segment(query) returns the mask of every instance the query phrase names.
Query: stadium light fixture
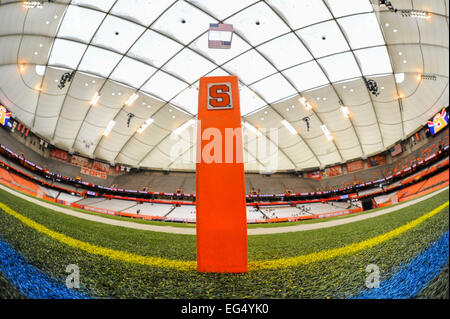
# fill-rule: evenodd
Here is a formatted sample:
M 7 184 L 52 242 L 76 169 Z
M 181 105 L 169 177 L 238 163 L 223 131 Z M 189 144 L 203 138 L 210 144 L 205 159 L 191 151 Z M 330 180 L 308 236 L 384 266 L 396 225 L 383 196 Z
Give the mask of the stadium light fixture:
M 147 127 L 151 125 L 154 121 L 154 119 L 150 118 L 148 119 L 141 125 L 137 131 L 140 135 L 141 134 L 145 131 Z
M 139 97 L 139 95 L 135 93 L 125 102 L 126 107 L 127 106 L 131 106 Z
M 307 100 L 305 97 L 301 97 L 299 100 L 300 102 L 306 109 L 308 111 L 312 110 L 312 106 Z
M 43 8 L 42 2 L 40 1 L 23 1 L 23 7 L 27 9 L 38 8 L 40 9 Z
M 184 132 L 187 128 L 195 123 L 195 121 L 196 120 L 192 119 L 190 120 L 179 127 L 172 132 L 176 135 L 179 135 Z
M 330 132 L 326 126 L 327 125 L 322 125 L 321 128 L 324 133 L 329 141 L 332 141 L 333 139 L 333 137 L 332 137 Z
M 255 127 L 251 124 L 247 122 L 243 122 L 243 125 L 249 130 L 258 136 L 262 136 L 262 133 Z
M 99 101 L 100 100 L 100 96 L 98 92 L 96 92 L 90 103 L 91 106 L 95 106 Z
M 111 120 L 108 125 L 103 134 L 105 136 L 109 136 L 110 133 L 114 126 L 115 126 L 116 122 L 113 120 Z
M 292 135 L 297 135 L 298 133 L 294 127 L 287 121 L 285 120 L 283 120 L 281 121 L 284 126 L 290 131 Z
M 385 6 L 387 7 L 389 11 L 393 12 L 397 12 L 399 10 L 397 9 L 392 5 L 391 1 L 387 0 L 380 0 L 379 3 L 380 6 Z
M 407 17 L 423 19 L 430 19 L 431 17 L 431 13 L 429 12 L 417 10 L 401 10 L 401 13 L 403 17 Z
M 350 118 L 350 114 L 349 110 L 347 106 L 341 105 L 341 108 L 340 108 L 342 112 L 346 118 Z

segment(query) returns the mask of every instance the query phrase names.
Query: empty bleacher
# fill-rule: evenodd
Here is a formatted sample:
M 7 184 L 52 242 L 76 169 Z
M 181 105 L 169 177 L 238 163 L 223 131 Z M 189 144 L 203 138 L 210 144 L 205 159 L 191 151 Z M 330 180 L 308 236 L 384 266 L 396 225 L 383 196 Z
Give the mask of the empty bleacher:
M 72 195 L 67 194 L 63 192 L 61 192 L 57 198 L 57 199 L 62 200 L 68 203 L 74 203 L 79 201 L 80 199 L 80 197 Z
M 144 215 L 150 216 L 163 217 L 169 213 L 173 208 L 173 205 L 166 204 L 150 203 L 145 203 L 141 204 L 138 204 L 132 207 L 131 207 L 121 211 L 125 213 L 137 214 L 137 213 L 139 209 L 139 214 Z
M 179 207 L 176 207 L 165 217 L 169 220 L 177 220 L 184 221 L 195 222 L 196 218 L 196 207 L 192 205 L 183 205 Z

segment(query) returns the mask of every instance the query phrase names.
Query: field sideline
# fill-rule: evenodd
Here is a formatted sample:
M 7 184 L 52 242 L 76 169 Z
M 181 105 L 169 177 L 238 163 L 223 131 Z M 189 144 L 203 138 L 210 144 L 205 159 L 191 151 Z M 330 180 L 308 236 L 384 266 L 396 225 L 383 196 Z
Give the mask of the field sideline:
M 425 250 L 448 230 L 448 190 L 408 207 L 401 208 L 391 213 L 339 226 L 300 232 L 249 236 L 249 259 L 253 270 L 247 274 L 228 275 L 224 274 L 200 274 L 194 271 L 196 256 L 195 236 L 145 231 L 103 224 L 69 216 L 22 200 L 0 189 L 0 239 L 8 243 L 30 263 L 59 282 L 64 282 L 66 265 L 77 264 L 81 272 L 82 291 L 94 298 L 110 297 L 115 298 L 345 298 L 357 295 L 366 289 L 364 285 L 367 264 L 377 264 L 382 270 L 382 280 L 387 279 Z M 149 260 L 167 260 L 183 265 L 189 265 L 188 269 L 166 268 L 151 264 L 139 264 L 90 251 L 93 247 Z M 69 238 L 78 244 L 84 243 L 85 250 L 76 245 L 69 245 L 60 238 Z M 435 291 L 429 288 L 421 298 L 431 297 Z M 54 232 L 52 237 L 36 228 L 40 228 Z M 276 262 L 283 267 L 267 267 Z M 17 212 L 16 216 L 9 214 L 8 209 Z M 0 283 L 5 281 L 0 274 Z M 444 274 L 436 278 L 445 278 Z
M 18 197 L 26 200 L 32 203 L 72 216 L 101 223 L 135 229 L 178 234 L 195 235 L 195 226 L 186 224 L 163 222 L 157 222 L 137 220 L 117 216 L 113 216 L 86 211 L 49 202 L 11 189 L 0 184 L 0 188 Z M 379 208 L 364 212 L 353 214 L 329 218 L 288 223 L 256 225 L 247 225 L 248 229 L 248 235 L 258 235 L 284 233 L 301 231 L 332 227 L 378 216 L 383 215 L 422 201 L 448 189 L 448 186 L 430 194 L 385 208 Z

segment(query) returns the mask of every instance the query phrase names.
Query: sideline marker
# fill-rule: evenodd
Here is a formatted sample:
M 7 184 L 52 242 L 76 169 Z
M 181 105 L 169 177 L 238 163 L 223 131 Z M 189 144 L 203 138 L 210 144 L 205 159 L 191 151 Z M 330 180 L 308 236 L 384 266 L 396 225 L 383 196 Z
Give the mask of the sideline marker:
M 230 273 L 243 273 L 248 272 L 248 258 L 246 212 L 245 181 L 243 158 L 242 129 L 238 80 L 236 76 L 206 77 L 200 79 L 197 146 L 196 182 L 197 242 L 197 268 L 199 272 Z M 217 199 L 220 194 L 224 195 L 223 200 Z

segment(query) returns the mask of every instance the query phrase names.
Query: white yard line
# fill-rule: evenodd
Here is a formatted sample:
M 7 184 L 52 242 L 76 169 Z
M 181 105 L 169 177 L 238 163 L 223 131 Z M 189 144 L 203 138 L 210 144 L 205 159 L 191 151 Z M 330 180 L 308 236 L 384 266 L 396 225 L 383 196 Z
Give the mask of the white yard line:
M 134 229 L 166 233 L 192 235 L 196 234 L 196 228 L 189 228 L 166 226 L 159 226 L 112 219 L 80 212 L 54 205 L 23 194 L 0 184 L 0 189 L 8 192 L 31 203 L 71 216 L 95 222 Z M 248 235 L 261 235 L 305 231 L 326 228 L 347 224 L 368 219 L 387 214 L 423 201 L 440 193 L 450 188 L 448 186 L 444 188 L 416 199 L 411 200 L 407 202 L 372 213 L 346 218 L 311 224 L 302 224 L 291 226 L 268 228 L 256 228 L 248 229 Z

